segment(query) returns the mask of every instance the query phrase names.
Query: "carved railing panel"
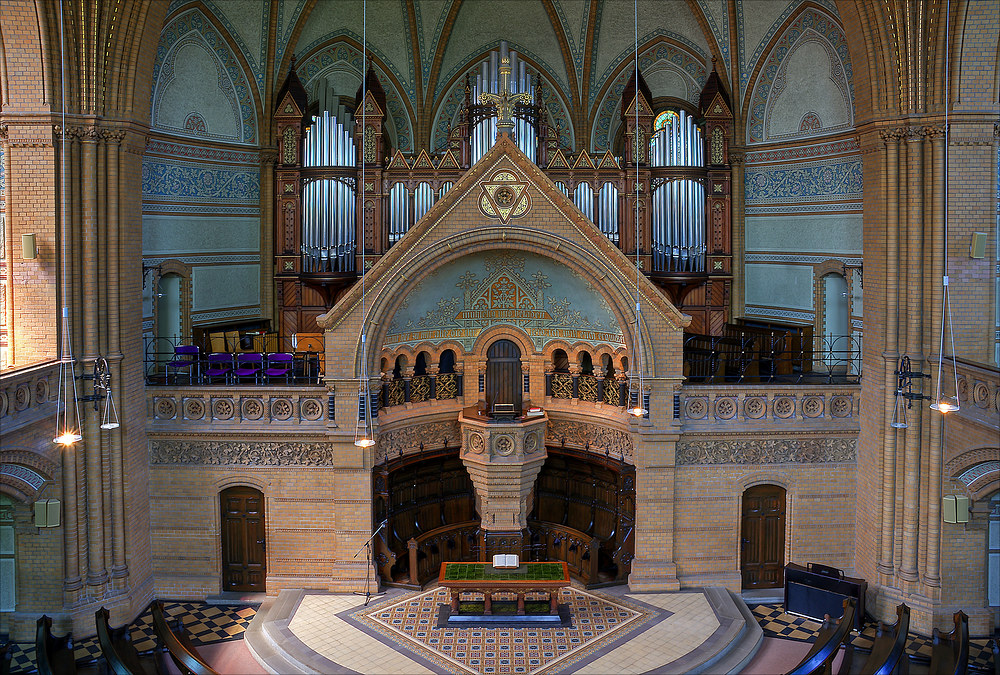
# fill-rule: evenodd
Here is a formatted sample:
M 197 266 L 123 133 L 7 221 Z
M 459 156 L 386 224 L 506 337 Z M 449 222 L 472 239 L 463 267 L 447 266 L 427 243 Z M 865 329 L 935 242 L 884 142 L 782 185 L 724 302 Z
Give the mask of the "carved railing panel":
M 843 385 L 832 388 L 828 386 L 807 386 L 765 387 L 758 385 L 732 385 L 728 386 L 686 386 L 680 394 L 680 422 L 689 429 L 712 426 L 719 426 L 729 429 L 744 425 L 749 429 L 760 430 L 763 424 L 781 424 L 784 429 L 786 424 L 803 423 L 828 426 L 833 429 L 857 430 L 860 411 L 860 385 Z
M 405 384 L 403 380 L 390 380 L 384 385 L 385 407 L 391 407 L 404 404 L 405 395 Z
M 552 397 L 556 398 L 571 399 L 573 393 L 572 376 L 566 373 L 552 373 L 551 380 Z
M 437 376 L 436 387 L 436 398 L 439 400 L 445 400 L 454 399 L 458 397 L 457 376 L 455 373 L 444 373 Z
M 431 389 L 431 377 L 424 375 L 422 376 L 415 376 L 411 378 L 410 389 L 410 402 L 415 403 L 422 402 L 430 399 Z
M 581 375 L 578 380 L 578 397 L 581 401 L 594 402 L 598 401 L 598 382 L 597 378 L 591 375 Z
M 621 394 L 619 385 L 617 379 L 609 377 L 604 379 L 603 396 L 603 402 L 606 404 L 618 407 L 621 403 Z

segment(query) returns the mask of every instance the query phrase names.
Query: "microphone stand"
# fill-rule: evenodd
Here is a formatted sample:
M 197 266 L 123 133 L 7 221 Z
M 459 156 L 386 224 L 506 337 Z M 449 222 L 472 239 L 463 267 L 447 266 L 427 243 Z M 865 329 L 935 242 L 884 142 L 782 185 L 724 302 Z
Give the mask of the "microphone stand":
M 356 559 L 363 549 L 366 551 L 366 572 L 365 589 L 363 592 L 355 591 L 354 595 L 365 595 L 364 606 L 368 606 L 372 596 L 384 595 L 384 592 L 377 592 L 373 593 L 370 588 L 371 576 L 369 573 L 374 574 L 375 570 L 373 565 L 371 548 L 372 542 L 378 534 L 387 524 L 387 519 L 382 521 L 370 537 L 360 549 L 352 556 Z

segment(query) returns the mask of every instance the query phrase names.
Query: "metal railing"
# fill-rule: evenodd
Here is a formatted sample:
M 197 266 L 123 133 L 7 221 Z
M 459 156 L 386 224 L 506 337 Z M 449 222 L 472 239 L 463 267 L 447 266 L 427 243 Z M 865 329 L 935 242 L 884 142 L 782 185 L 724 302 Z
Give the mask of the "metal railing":
M 311 341 L 306 350 L 291 336 L 280 336 L 276 333 L 258 333 L 245 336 L 241 341 L 247 348 L 214 352 L 208 339 L 200 343 L 180 337 L 144 337 L 144 372 L 147 385 L 176 385 L 180 384 L 199 385 L 267 384 L 279 381 L 283 383 L 315 385 L 319 383 L 323 370 L 324 354 L 322 342 Z M 262 370 L 277 363 L 269 363 L 268 356 L 272 354 L 285 353 L 293 355 L 289 374 L 269 377 L 263 371 L 260 377 L 237 378 L 224 374 L 212 377 L 208 374 L 210 362 L 207 356 L 211 353 L 229 353 L 232 357 L 231 368 L 235 367 L 242 354 L 253 353 L 263 354 Z M 198 347 L 198 353 L 193 356 L 178 355 L 177 347 L 194 346 Z M 193 361 L 190 366 L 177 366 L 176 361 L 181 358 Z
M 796 384 L 835 383 L 859 383 L 862 375 L 862 334 L 817 336 L 810 339 L 803 339 L 798 335 L 776 331 L 766 334 L 756 331 L 734 332 L 721 336 L 686 334 L 684 345 L 684 374 L 689 383 L 755 383 L 776 382 Z

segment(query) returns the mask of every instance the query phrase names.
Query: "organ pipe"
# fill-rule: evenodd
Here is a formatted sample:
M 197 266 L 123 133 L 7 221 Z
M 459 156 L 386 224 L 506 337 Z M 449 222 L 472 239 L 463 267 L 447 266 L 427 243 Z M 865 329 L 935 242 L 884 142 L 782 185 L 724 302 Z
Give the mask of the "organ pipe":
M 481 93 L 500 93 L 500 76 L 498 71 L 501 55 L 507 52 L 506 43 L 501 43 L 501 49 L 492 51 L 487 59 L 481 64 L 472 88 L 472 99 L 477 102 Z M 497 132 L 496 117 L 490 116 L 476 124 L 472 130 L 471 139 L 471 158 L 474 165 L 494 144 Z M 509 81 L 510 94 L 526 92 L 535 97 L 535 88 L 526 63 L 520 60 L 516 51 L 510 51 L 508 55 L 510 60 L 511 73 Z M 533 125 L 526 120 L 514 118 L 514 132 L 516 145 L 532 162 L 536 161 L 537 139 L 537 132 Z
M 652 196 L 652 220 L 651 227 L 653 262 L 654 270 L 662 272 L 705 272 L 705 243 L 706 219 L 704 186 L 700 181 L 686 178 L 672 178 L 655 187 Z M 702 133 L 693 116 L 682 109 L 676 118 L 671 118 L 664 127 L 654 132 L 650 142 L 650 163 L 652 167 L 680 166 L 687 167 L 701 167 L 704 163 Z

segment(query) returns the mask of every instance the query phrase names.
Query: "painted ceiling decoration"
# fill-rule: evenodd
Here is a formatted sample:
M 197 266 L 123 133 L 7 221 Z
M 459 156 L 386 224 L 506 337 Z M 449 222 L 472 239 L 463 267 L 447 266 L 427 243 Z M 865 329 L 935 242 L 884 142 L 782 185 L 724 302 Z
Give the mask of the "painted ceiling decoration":
M 634 39 L 632 2 L 620 0 L 367 0 L 367 43 L 387 95 L 391 123 L 402 151 L 440 150 L 459 110 L 465 74 L 504 39 L 544 78 L 544 105 L 565 151 L 603 151 L 613 145 L 617 123 L 613 108 L 632 62 Z M 672 97 L 694 103 L 716 57 L 716 67 L 738 110 L 746 110 L 748 143 L 781 141 L 812 133 L 837 133 L 852 126 L 852 70 L 834 0 L 711 0 L 678 1 L 638 0 L 641 65 L 654 97 Z M 260 143 L 257 117 L 281 85 L 293 55 L 297 56 L 303 82 L 322 76 L 327 69 L 356 68 L 362 29 L 362 0 L 198 0 L 172 0 L 157 53 L 155 100 L 171 99 L 184 93 L 167 91 L 169 80 L 158 76 L 186 33 L 197 29 L 231 83 L 241 129 L 233 136 L 219 127 L 218 111 L 202 111 L 188 101 L 174 102 L 171 119 L 162 119 L 162 128 L 189 136 L 249 143 Z M 774 94 L 789 73 L 779 70 L 786 55 L 804 61 L 828 54 L 832 76 L 820 85 L 825 94 L 836 93 L 836 106 L 805 111 Z
M 391 321 L 383 344 L 387 347 L 428 343 L 457 342 L 466 350 L 471 350 L 480 333 L 499 324 L 508 324 L 526 331 L 539 352 L 548 342 L 561 341 L 572 344 L 578 341 L 607 345 L 615 349 L 625 347 L 622 330 L 610 307 L 599 291 L 581 275 L 555 260 L 532 253 L 502 250 L 469 255 L 443 265 L 432 272 L 409 291 Z

